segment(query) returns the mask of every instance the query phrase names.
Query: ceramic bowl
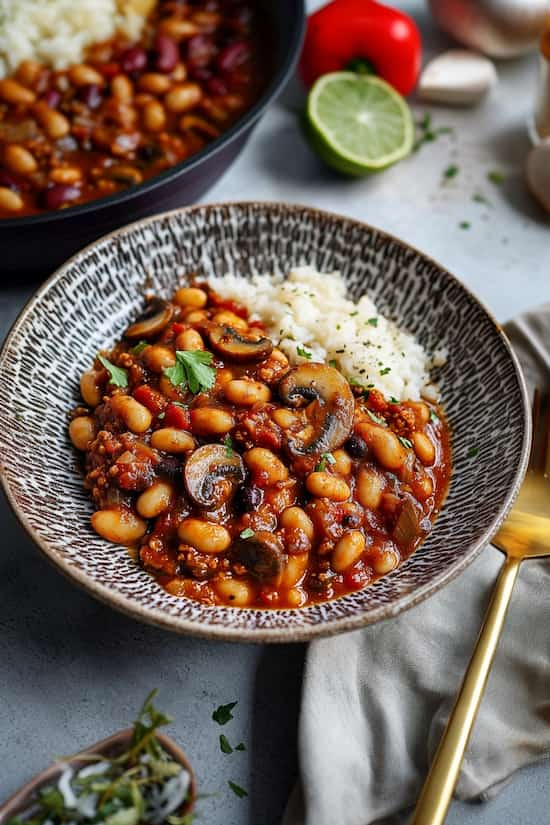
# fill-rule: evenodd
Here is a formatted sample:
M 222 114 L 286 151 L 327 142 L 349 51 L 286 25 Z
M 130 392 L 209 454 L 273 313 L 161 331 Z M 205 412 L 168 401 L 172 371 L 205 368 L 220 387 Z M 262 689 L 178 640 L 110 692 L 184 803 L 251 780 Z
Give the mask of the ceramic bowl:
M 474 296 L 441 266 L 401 241 L 361 222 L 304 207 L 272 203 L 235 203 L 186 208 L 135 223 L 101 239 L 69 260 L 33 297 L 11 330 L 0 357 L 0 475 L 10 503 L 41 551 L 62 572 L 99 599 L 137 619 L 182 633 L 241 641 L 299 641 L 357 628 L 395 615 L 432 594 L 463 570 L 490 539 L 508 511 L 525 472 L 530 430 L 526 392 L 518 363 L 502 330 Z M 401 567 L 361 591 L 318 606 L 280 611 L 207 606 L 167 594 L 122 548 L 117 549 L 94 533 L 90 527 L 91 503 L 83 487 L 78 458 L 67 438 L 68 413 L 79 401 L 79 376 L 89 366 L 98 350 L 112 346 L 143 305 L 144 285 L 165 296 L 171 295 L 182 274 L 191 271 L 203 274 L 286 272 L 294 265 L 308 262 L 321 271 L 340 270 L 354 299 L 367 291 L 382 312 L 413 334 L 428 351 L 446 348 L 448 359 L 435 375 L 453 434 L 453 472 L 448 498 L 427 540 Z
M 129 748 L 133 734 L 133 729 L 129 728 L 118 732 L 80 752 L 64 762 L 62 767 L 59 761 L 53 763 L 34 777 L 8 799 L 0 805 L 0 825 L 6 825 L 12 818 L 16 817 L 27 808 L 30 800 L 39 792 L 41 788 L 54 782 L 60 777 L 66 763 L 75 768 L 82 768 L 89 762 L 84 758 L 91 754 L 109 756 L 114 756 Z M 184 753 L 171 738 L 157 731 L 156 738 L 172 759 L 182 765 L 190 773 L 191 781 L 187 799 L 181 811 L 181 815 L 192 812 L 196 797 L 196 785 L 192 769 Z

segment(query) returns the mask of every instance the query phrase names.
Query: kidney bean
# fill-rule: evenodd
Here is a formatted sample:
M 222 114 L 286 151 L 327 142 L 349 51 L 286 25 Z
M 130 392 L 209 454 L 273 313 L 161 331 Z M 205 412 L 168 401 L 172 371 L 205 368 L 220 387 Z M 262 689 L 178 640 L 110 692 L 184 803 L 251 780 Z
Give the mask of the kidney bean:
M 159 34 L 155 39 L 153 47 L 154 53 L 156 54 L 155 63 L 156 70 L 163 73 L 169 73 L 173 71 L 179 61 L 179 49 L 178 45 L 174 39 L 165 34 Z
M 194 71 L 200 68 L 206 67 L 212 60 L 215 54 L 216 48 L 212 39 L 204 34 L 200 34 L 190 38 L 187 44 L 187 63 L 188 69 Z
M 230 73 L 236 69 L 249 59 L 251 51 L 249 43 L 243 40 L 231 43 L 221 51 L 217 59 L 217 67 L 224 73 Z
M 80 197 L 80 190 L 77 186 L 69 184 L 56 184 L 45 191 L 44 196 L 44 202 L 45 208 L 51 210 L 58 209 L 66 203 L 75 200 Z
M 20 182 L 13 176 L 4 170 L 0 170 L 0 186 L 11 190 L 15 192 L 21 192 L 21 187 Z
M 207 90 L 211 95 L 218 96 L 225 95 L 229 92 L 227 86 L 224 82 L 220 77 L 213 76 L 206 81 Z
M 98 108 L 101 105 L 103 98 L 100 87 L 96 84 L 87 84 L 81 87 L 78 94 L 79 99 L 89 108 L 93 110 Z
M 123 72 L 130 73 L 138 72 L 144 69 L 147 65 L 147 53 L 143 48 L 136 46 L 126 49 L 122 54 L 120 60 L 120 66 Z
M 53 89 L 48 89 L 44 94 L 41 99 L 50 108 L 56 109 L 59 104 L 61 100 L 61 94 L 57 90 Z

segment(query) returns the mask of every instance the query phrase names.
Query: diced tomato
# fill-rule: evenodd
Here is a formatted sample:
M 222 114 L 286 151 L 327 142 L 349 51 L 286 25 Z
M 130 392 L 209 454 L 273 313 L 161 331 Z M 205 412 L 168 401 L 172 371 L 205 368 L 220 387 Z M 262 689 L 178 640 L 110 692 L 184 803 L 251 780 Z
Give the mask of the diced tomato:
M 171 327 L 172 331 L 176 336 L 182 332 L 187 331 L 185 330 L 189 329 L 189 325 L 178 322 L 174 322 Z
M 388 403 L 381 392 L 375 389 L 371 389 L 369 393 L 368 400 L 368 407 L 372 410 L 376 412 L 385 412 L 388 407 Z
M 210 296 L 210 303 L 214 304 L 217 308 L 230 311 L 243 319 L 247 319 L 248 315 L 248 311 L 245 306 L 231 299 L 223 299 L 215 293 L 211 291 Z
M 146 407 L 152 414 L 157 415 L 163 411 L 167 403 L 167 399 L 158 391 L 145 384 L 138 387 L 134 391 L 133 395 L 135 399 Z
M 120 72 L 120 65 L 116 62 L 112 62 L 108 63 L 99 63 L 94 66 L 102 73 L 104 77 L 111 78 L 119 74 Z
M 188 409 L 182 407 L 174 403 L 169 403 L 165 411 L 165 416 L 163 422 L 163 426 L 187 430 L 190 426 L 190 415 Z
M 352 591 L 361 589 L 368 584 L 371 578 L 370 569 L 365 569 L 364 563 L 360 561 L 346 572 L 344 575 L 344 583 L 345 587 Z

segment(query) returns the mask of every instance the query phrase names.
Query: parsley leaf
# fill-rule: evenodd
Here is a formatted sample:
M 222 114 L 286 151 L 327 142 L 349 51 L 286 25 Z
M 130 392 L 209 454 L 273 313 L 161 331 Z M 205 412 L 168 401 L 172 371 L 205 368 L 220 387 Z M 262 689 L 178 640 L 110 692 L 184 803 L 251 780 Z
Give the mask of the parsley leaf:
M 255 531 L 249 527 L 247 527 L 239 534 L 240 538 L 246 539 L 251 538 L 255 535 Z
M 439 416 L 436 413 L 432 408 L 430 411 L 430 418 L 433 423 L 438 423 L 440 420 Z
M 317 472 L 325 472 L 327 464 L 333 465 L 337 462 L 331 452 L 322 452 L 319 463 L 316 465 L 315 470 Z
M 308 360 L 311 360 L 313 354 L 300 345 L 298 345 L 296 349 L 298 355 Z
M 380 376 L 384 376 L 391 372 L 391 367 L 385 367 L 379 371 Z
M 370 409 L 366 409 L 366 412 L 369 416 L 374 422 L 379 424 L 384 425 L 386 424 L 385 420 L 381 417 L 372 412 Z
M 240 742 L 234 749 L 236 751 L 246 751 L 246 747 L 245 747 L 244 743 Z
M 248 792 L 237 784 L 229 780 L 228 784 L 231 789 L 239 798 L 243 798 L 248 796 Z
M 479 448 L 477 447 L 473 446 L 471 447 L 470 447 L 467 453 L 467 458 L 472 458 L 476 457 L 479 453 Z
M 231 712 L 238 703 L 235 701 L 225 705 L 221 705 L 214 711 L 212 715 L 212 719 L 220 725 L 224 725 L 234 718 Z
M 390 396 L 389 401 L 390 404 L 399 404 L 399 400 L 393 396 Z
M 148 342 L 145 340 L 140 340 L 136 345 L 132 347 L 129 351 L 132 355 L 138 355 L 148 346 L 149 346 Z
M 212 353 L 200 350 L 192 351 L 176 351 L 176 362 L 174 366 L 165 368 L 164 373 L 174 386 L 181 386 L 188 387 L 193 394 L 210 389 L 215 385 L 216 370 L 211 366 L 213 359 Z
M 221 751 L 225 754 L 230 754 L 234 751 L 227 738 L 224 734 L 220 734 L 219 739 L 220 747 Z
M 111 363 L 110 361 L 100 354 L 96 357 L 109 373 L 110 377 L 109 383 L 121 388 L 128 388 L 128 378 L 126 370 Z
M 452 164 L 445 169 L 443 173 L 444 178 L 451 179 L 457 176 L 459 172 L 459 168 L 456 164 Z
M 234 451 L 233 447 L 233 443 L 230 435 L 227 433 L 223 440 L 223 444 L 225 447 L 225 453 L 227 458 L 232 458 Z
M 459 228 L 466 230 L 471 228 L 471 223 L 468 221 L 463 221 L 459 223 Z
M 404 437 L 400 436 L 398 436 L 398 438 L 401 444 L 406 448 L 412 448 L 413 444 L 410 440 Z
M 500 171 L 496 170 L 492 170 L 487 173 L 487 179 L 491 182 L 496 185 L 501 185 L 506 179 L 505 174 Z
M 366 323 L 374 327 L 377 327 L 378 325 L 378 317 L 372 317 L 367 320 Z
M 335 359 L 331 359 L 328 361 L 328 365 L 333 368 L 336 368 L 337 366 L 337 360 Z

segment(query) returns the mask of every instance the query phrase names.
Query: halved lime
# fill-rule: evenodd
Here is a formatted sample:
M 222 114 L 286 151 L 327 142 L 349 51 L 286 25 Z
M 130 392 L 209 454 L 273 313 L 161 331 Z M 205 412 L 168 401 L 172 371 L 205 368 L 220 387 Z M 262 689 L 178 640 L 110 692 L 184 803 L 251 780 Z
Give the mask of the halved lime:
M 306 130 L 313 147 L 327 164 L 345 174 L 359 176 L 383 169 L 407 156 L 413 147 L 414 137 L 414 125 L 410 110 L 406 102 L 396 90 L 383 80 L 375 76 L 345 71 L 329 73 L 322 76 L 315 82 L 308 96 L 306 115 Z

